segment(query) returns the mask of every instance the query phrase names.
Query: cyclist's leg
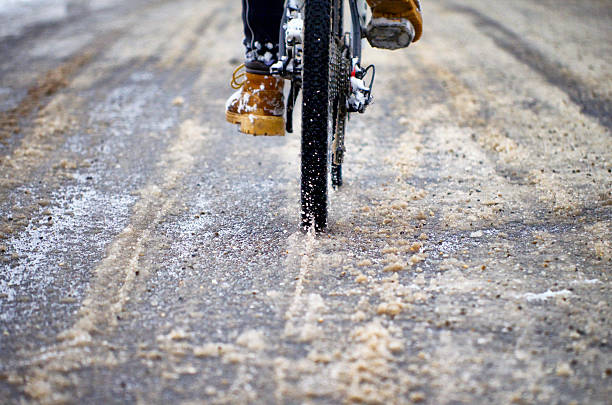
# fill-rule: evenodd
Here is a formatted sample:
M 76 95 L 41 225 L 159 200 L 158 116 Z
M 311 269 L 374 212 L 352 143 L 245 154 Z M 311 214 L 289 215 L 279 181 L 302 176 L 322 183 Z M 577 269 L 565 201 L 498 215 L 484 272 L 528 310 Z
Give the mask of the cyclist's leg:
M 422 31 L 422 22 L 421 9 L 419 0 L 366 0 L 372 9 L 372 20 L 368 26 L 367 31 L 367 36 L 371 45 L 375 47 L 389 49 L 394 49 L 406 47 L 412 42 L 416 42 L 421 37 Z
M 241 88 L 230 97 L 226 104 L 226 118 L 228 122 L 239 124 L 241 132 L 256 135 L 284 135 L 284 113 L 283 80 L 268 75 L 270 65 L 278 59 L 278 45 L 280 24 L 284 6 L 284 0 L 242 0 L 242 15 L 244 27 L 245 63 L 246 70 L 245 79 Z
M 246 59 L 247 71 L 250 64 L 253 69 L 261 69 L 261 63 L 268 66 L 275 62 L 278 56 L 278 48 L 280 24 L 284 7 L 284 0 L 242 0 L 242 16 L 245 36 L 244 43 L 246 50 Z

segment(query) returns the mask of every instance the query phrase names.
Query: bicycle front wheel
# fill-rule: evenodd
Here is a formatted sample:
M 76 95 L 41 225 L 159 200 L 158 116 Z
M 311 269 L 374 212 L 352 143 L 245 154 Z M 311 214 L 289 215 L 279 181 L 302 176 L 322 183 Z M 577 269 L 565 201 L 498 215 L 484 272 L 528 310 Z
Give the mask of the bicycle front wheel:
M 330 89 L 330 81 L 331 71 L 330 66 L 332 19 L 332 0 L 307 0 L 305 6 L 303 76 L 302 87 L 303 95 L 302 118 L 301 157 L 301 191 L 302 225 L 306 230 L 314 225 L 316 231 L 324 230 L 327 225 L 328 174 L 330 165 L 329 148 L 332 123 L 332 99 Z

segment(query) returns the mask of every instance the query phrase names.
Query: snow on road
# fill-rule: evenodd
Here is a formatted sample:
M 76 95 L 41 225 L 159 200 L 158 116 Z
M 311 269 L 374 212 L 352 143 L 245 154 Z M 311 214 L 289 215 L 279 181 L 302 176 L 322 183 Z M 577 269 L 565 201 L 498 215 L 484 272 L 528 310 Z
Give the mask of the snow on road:
M 299 136 L 257 138 L 240 135 L 223 118 L 224 99 L 232 93 L 226 83 L 241 57 L 239 4 L 220 1 L 69 2 L 70 1 L 0 1 L 0 42 L 0 107 L 0 396 L 8 403 L 142 402 L 147 403 L 432 403 L 608 403 L 612 375 L 610 273 L 612 254 L 612 161 L 609 3 L 598 1 L 541 2 L 429 1 L 424 39 L 406 51 L 367 50 L 364 57 L 378 66 L 374 106 L 348 122 L 345 187 L 331 194 L 330 230 L 321 236 L 299 232 Z

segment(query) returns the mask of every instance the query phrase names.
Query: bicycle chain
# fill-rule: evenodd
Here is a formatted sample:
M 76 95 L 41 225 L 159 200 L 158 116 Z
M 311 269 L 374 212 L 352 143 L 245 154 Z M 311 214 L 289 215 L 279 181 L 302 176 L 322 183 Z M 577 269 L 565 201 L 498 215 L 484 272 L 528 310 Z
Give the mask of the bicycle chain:
M 339 89 L 338 82 L 341 77 L 340 64 L 340 58 L 338 54 L 338 47 L 336 43 L 336 38 L 332 37 L 330 45 L 330 84 L 329 82 L 330 97 L 334 100 L 336 100 L 339 94 Z

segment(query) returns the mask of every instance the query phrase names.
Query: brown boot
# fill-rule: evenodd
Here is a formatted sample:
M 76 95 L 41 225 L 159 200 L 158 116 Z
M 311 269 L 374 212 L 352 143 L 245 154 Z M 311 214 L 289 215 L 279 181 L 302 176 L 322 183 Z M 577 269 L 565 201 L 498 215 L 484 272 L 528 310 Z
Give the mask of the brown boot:
M 285 135 L 284 108 L 284 99 L 283 92 L 284 80 L 273 76 L 246 72 L 246 80 L 242 83 L 242 87 L 229 98 L 226 103 L 226 120 L 231 123 L 240 125 L 239 131 L 247 134 L 258 135 Z M 237 82 L 235 73 L 233 83 Z
M 422 20 L 420 4 L 418 0 L 366 0 L 372 10 L 372 19 L 367 28 L 366 35 L 371 45 L 374 47 L 386 49 L 395 49 L 407 47 L 411 42 L 415 42 L 419 40 L 422 34 Z

